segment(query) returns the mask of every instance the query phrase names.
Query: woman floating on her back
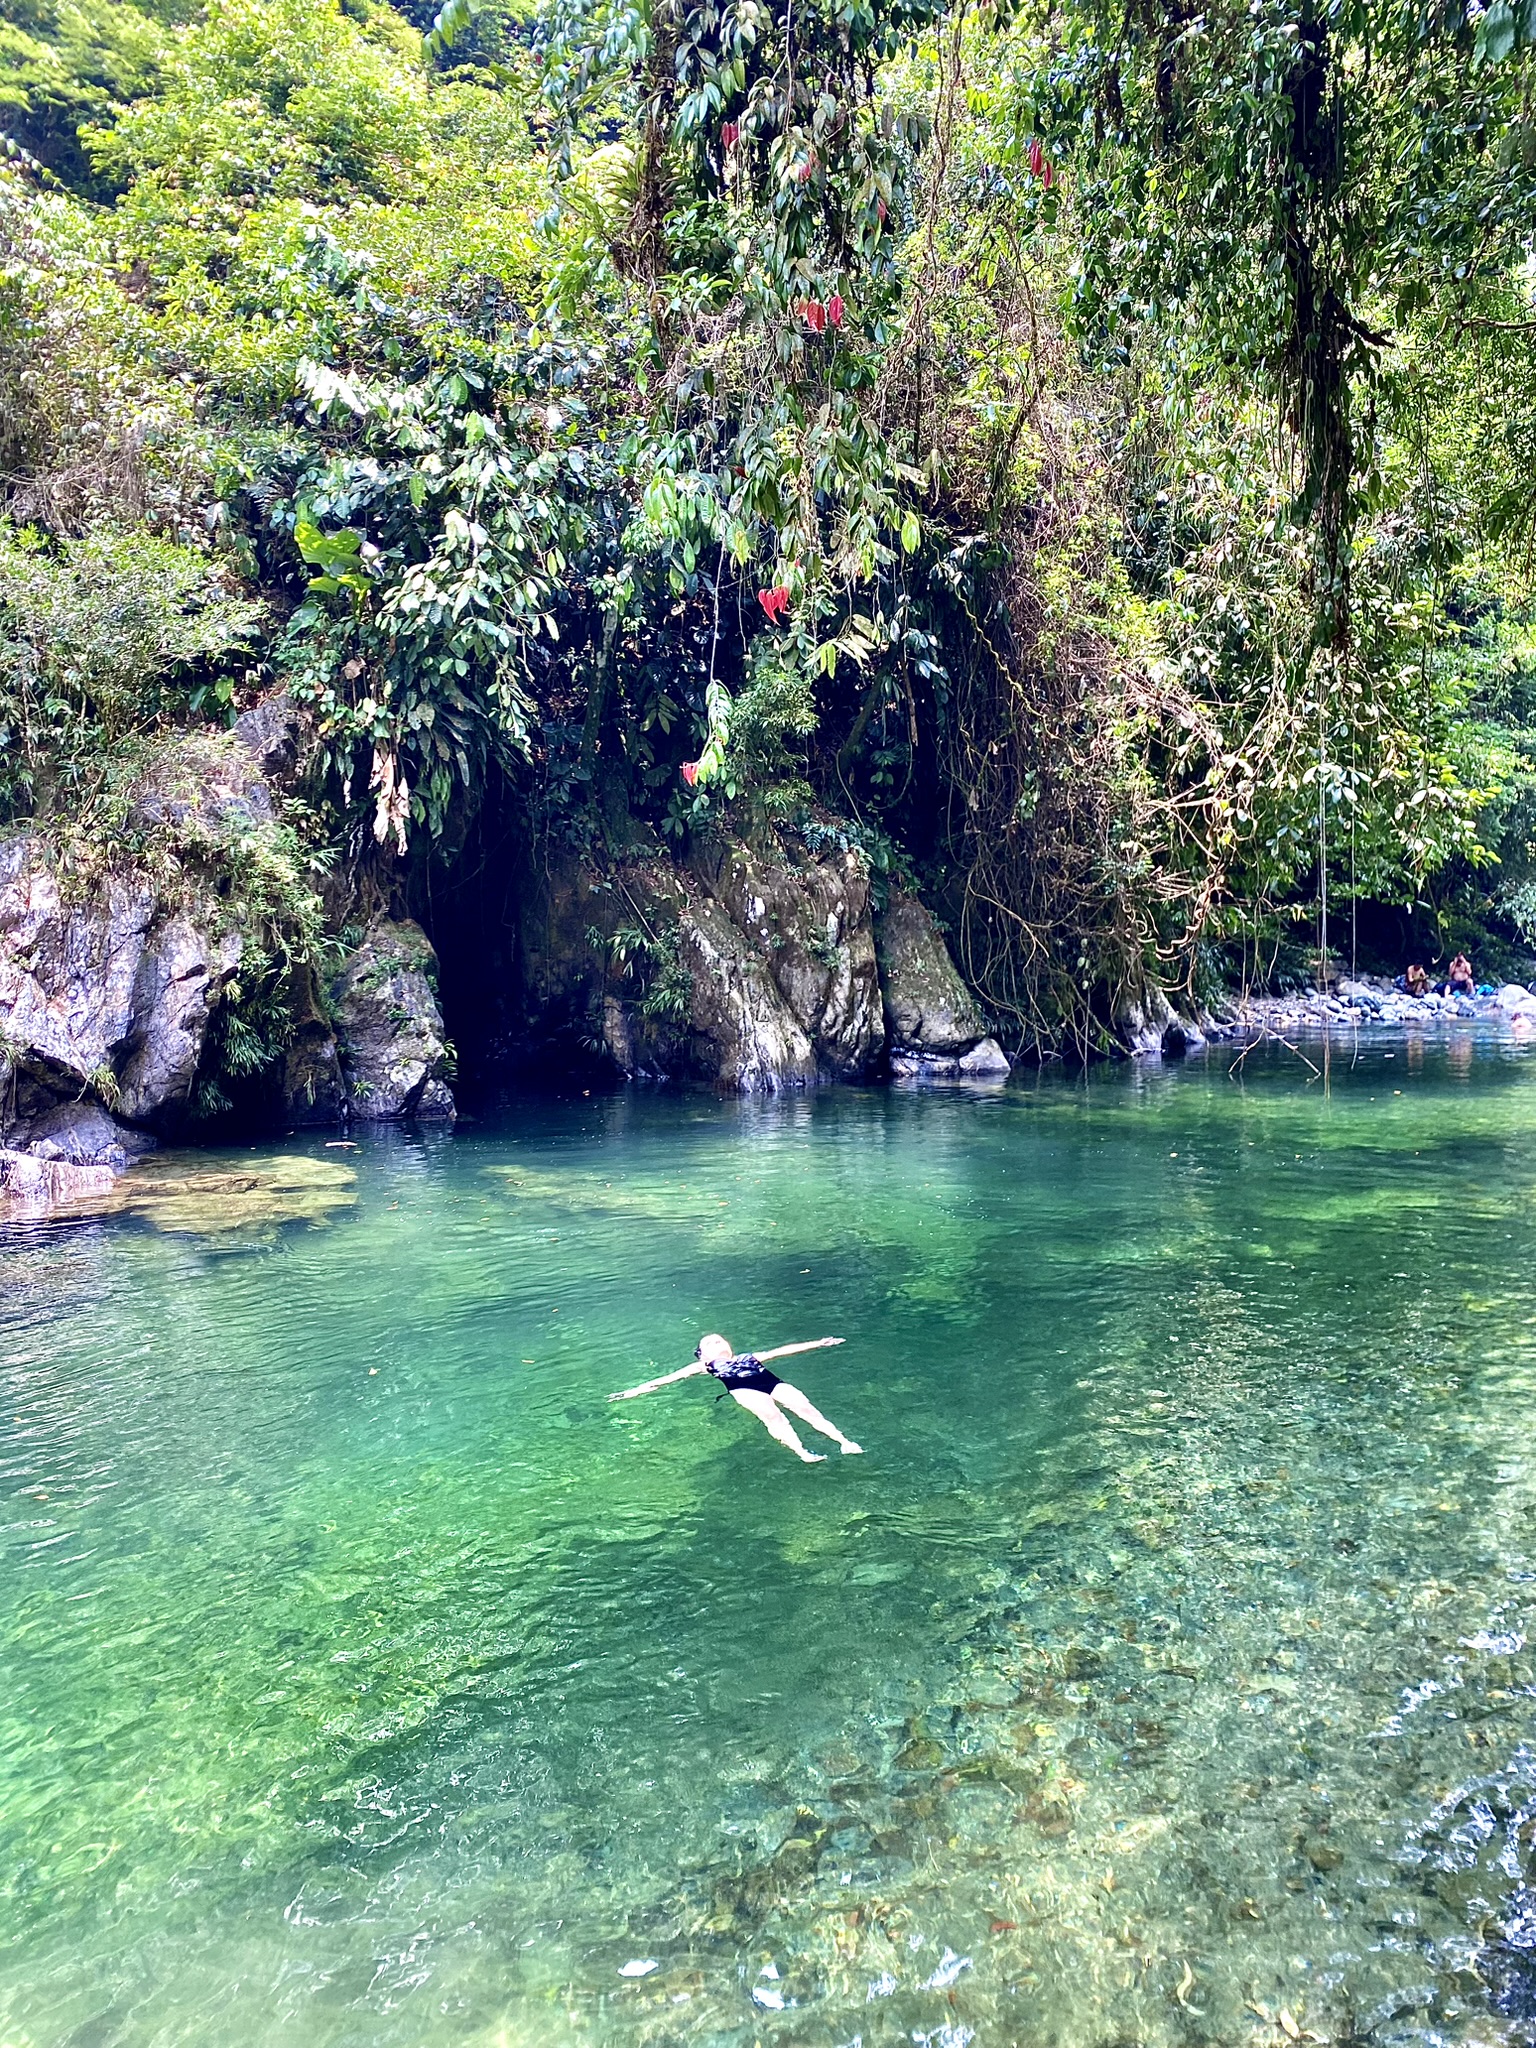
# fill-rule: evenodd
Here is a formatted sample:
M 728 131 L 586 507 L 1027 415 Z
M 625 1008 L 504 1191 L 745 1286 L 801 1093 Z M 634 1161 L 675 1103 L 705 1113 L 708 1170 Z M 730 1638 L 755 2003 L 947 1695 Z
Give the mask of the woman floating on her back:
M 759 1354 L 734 1355 L 727 1340 L 720 1334 L 708 1334 L 699 1341 L 694 1362 L 677 1371 L 608 1397 L 612 1400 L 631 1399 L 692 1376 L 707 1374 L 716 1378 L 739 1404 L 757 1416 L 772 1435 L 805 1462 L 823 1462 L 824 1455 L 806 1451 L 785 1410 L 838 1444 L 844 1454 L 858 1454 L 862 1450 L 822 1415 L 802 1391 L 766 1368 L 766 1360 L 841 1344 L 842 1338 L 826 1338 L 788 1345 Z

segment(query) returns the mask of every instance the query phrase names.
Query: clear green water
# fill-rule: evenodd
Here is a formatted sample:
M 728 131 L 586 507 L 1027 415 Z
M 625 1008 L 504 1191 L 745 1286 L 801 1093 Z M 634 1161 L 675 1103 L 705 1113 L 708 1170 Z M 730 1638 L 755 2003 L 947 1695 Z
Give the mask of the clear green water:
M 0 2042 L 79 2048 L 648 2044 L 965 2047 L 1262 2042 L 1493 2042 L 1530 2039 L 1536 1911 L 1523 1889 L 1536 1801 L 1531 1624 L 1536 1576 L 1536 1064 L 1471 1038 L 1334 1061 L 1327 1088 L 1291 1059 L 1019 1082 L 996 1094 L 836 1092 L 762 1106 L 644 1095 L 527 1107 L 444 1140 L 372 1139 L 352 1154 L 357 1198 L 329 1221 L 200 1236 L 133 1219 L 13 1234 L 0 1251 Z M 794 1375 L 868 1453 L 802 1468 L 705 1382 L 612 1408 L 607 1392 L 683 1361 L 704 1328 L 759 1345 L 835 1331 L 850 1339 Z

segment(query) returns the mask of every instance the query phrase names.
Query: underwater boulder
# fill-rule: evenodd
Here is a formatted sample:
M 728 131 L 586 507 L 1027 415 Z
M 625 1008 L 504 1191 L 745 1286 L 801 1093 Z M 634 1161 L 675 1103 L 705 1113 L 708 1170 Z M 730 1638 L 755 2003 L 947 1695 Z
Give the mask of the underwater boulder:
M 110 1199 L 118 1181 L 118 1170 L 110 1164 L 75 1164 L 62 1160 L 41 1158 L 29 1152 L 0 1148 L 0 1223 L 16 1217 L 44 1216 L 65 1207 L 98 1203 Z
M 113 1204 L 165 1233 L 207 1236 L 270 1234 L 277 1226 L 301 1223 L 321 1226 L 356 1202 L 356 1173 L 342 1162 L 292 1153 L 246 1159 L 237 1167 L 206 1163 L 197 1155 L 163 1155 L 131 1171 L 117 1187 Z

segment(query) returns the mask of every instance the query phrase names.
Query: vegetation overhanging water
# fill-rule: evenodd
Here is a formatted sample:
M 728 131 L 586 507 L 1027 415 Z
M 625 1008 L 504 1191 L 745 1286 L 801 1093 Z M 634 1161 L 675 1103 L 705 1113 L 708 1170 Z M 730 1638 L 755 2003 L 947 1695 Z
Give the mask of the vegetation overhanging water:
M 53 2044 L 795 2044 L 1525 2040 L 1536 2001 L 1528 1836 L 1536 1799 L 1528 1631 L 1536 1537 L 1532 1072 L 1527 1053 L 1471 1037 L 1345 1053 L 1319 1078 L 1288 1056 L 1015 1082 L 991 1093 L 838 1091 L 756 1105 L 637 1093 L 528 1106 L 444 1138 L 290 1143 L 356 1172 L 332 1205 L 288 1225 L 215 1203 L 12 1235 L 0 1251 L 3 1460 L 0 2040 Z M 867 1452 L 804 1469 L 695 1382 L 613 1409 L 607 1393 L 676 1363 L 713 1327 L 743 1344 L 845 1334 L 795 1376 Z

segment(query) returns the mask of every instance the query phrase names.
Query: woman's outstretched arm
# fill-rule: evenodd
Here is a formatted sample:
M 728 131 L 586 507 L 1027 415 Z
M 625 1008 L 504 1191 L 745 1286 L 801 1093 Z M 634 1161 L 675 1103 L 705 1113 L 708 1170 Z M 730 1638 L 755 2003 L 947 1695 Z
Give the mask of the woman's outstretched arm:
M 768 1360 L 838 1345 L 846 1341 L 839 1337 L 827 1337 L 820 1339 L 786 1345 L 778 1348 L 753 1354 L 761 1360 Z
M 703 1363 L 694 1362 L 674 1372 L 621 1392 L 611 1394 L 608 1398 L 612 1401 L 637 1397 L 686 1378 L 705 1373 L 707 1369 Z

